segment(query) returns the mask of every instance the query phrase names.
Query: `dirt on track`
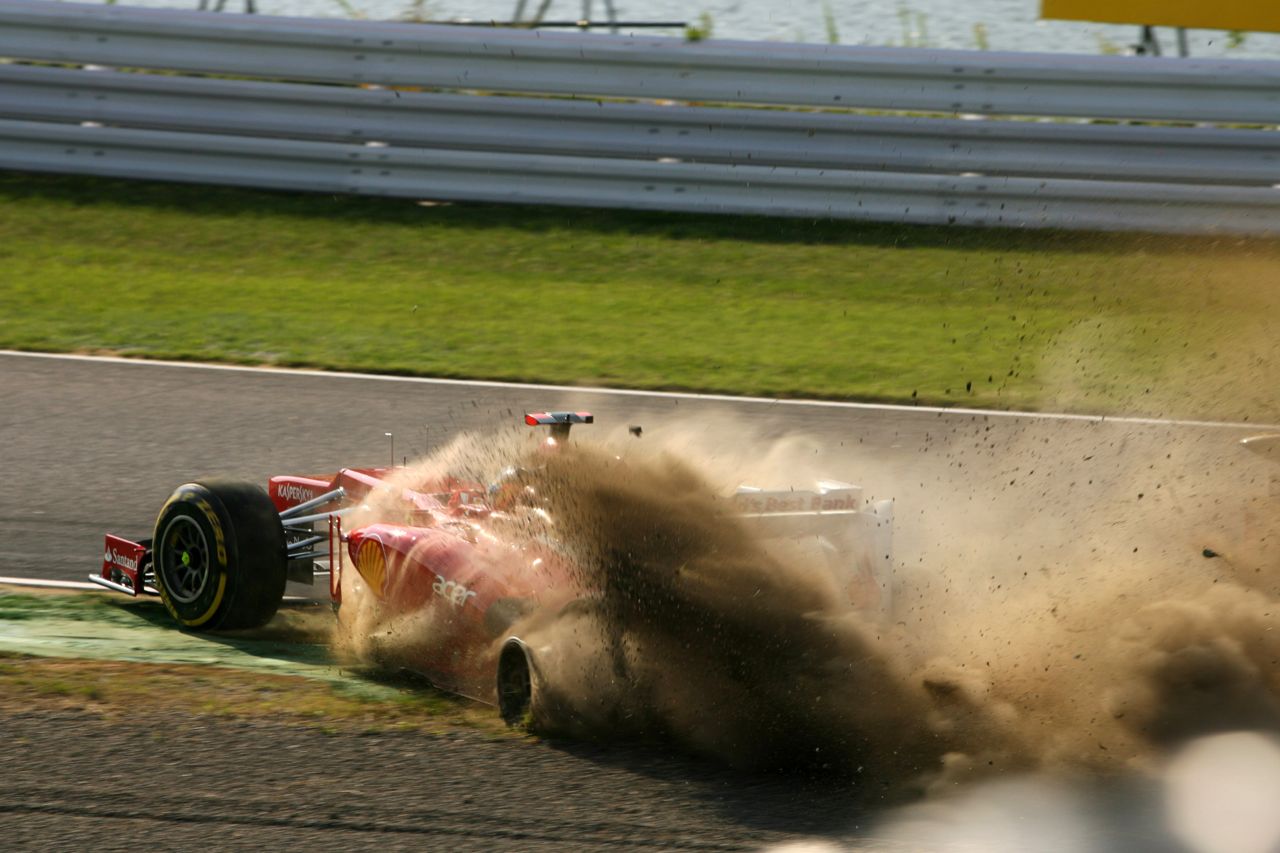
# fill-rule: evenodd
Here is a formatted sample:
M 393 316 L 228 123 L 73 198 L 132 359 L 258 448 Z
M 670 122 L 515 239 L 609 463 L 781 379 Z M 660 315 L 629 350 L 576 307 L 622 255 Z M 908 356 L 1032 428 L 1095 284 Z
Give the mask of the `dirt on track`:
M 404 715 L 327 716 L 313 721 L 285 712 L 253 713 L 234 702 L 212 713 L 193 712 L 190 697 L 132 694 L 132 707 L 112 701 L 113 690 L 83 689 L 49 668 L 74 663 L 8 659 L 5 666 L 23 673 L 0 688 L 0 727 L 6 747 L 0 751 L 0 836 L 8 850 L 259 849 L 358 850 L 367 849 L 534 850 L 750 850 L 803 838 L 844 837 L 860 822 L 849 789 L 827 782 L 744 775 L 646 748 L 556 743 L 513 735 L 481 721 L 432 727 L 415 724 Z M 232 674 L 231 694 L 242 689 L 243 674 Z M 113 679 L 137 678 L 139 673 L 121 671 Z M 158 673 L 160 685 L 177 671 Z M 208 683 L 193 690 L 217 690 Z

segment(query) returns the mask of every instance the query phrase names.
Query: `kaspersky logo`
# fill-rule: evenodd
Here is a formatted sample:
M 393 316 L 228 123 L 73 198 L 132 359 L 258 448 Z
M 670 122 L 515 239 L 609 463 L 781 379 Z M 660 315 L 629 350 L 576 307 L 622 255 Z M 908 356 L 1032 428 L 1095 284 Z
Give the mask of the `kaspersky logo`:
M 138 560 L 119 553 L 108 547 L 104 556 L 104 560 L 107 564 L 137 572 L 138 568 Z
M 316 498 L 316 492 L 296 484 L 286 484 L 278 487 L 278 493 L 281 500 L 302 502 Z

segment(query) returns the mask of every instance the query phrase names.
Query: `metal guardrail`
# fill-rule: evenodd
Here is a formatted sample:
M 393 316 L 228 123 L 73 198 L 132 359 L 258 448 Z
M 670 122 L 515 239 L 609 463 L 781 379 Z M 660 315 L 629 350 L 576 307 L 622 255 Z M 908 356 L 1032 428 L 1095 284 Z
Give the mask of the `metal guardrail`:
M 678 39 L 346 21 L 239 16 L 28 0 L 0 0 L 0 56 L 302 80 L 479 90 L 897 110 L 1274 124 L 1280 120 L 1280 62 L 1186 60 L 813 45 L 733 41 L 688 43 Z
M 1280 62 L 1202 62 L 733 43 L 686 44 L 676 40 L 220 15 L 26 0 L 0 0 L 0 57 L 276 78 L 265 81 L 0 64 L 0 168 L 405 197 L 980 225 L 1280 234 L 1280 135 L 1275 130 L 869 115 L 840 110 L 777 110 L 475 94 L 474 90 L 915 110 L 1142 117 L 1171 121 L 1221 121 L 1274 124 L 1280 120 Z M 352 86 L 375 81 L 454 92 L 401 91 Z
M 201 133 L 285 137 L 302 140 L 360 142 L 375 140 L 394 146 L 631 159 L 671 159 L 695 162 L 874 171 L 939 172 L 1215 184 L 1270 185 L 1280 181 L 1280 134 L 1221 128 L 1178 128 L 1105 124 L 1054 124 L 708 108 L 552 99 L 485 97 L 107 72 L 11 65 L 0 67 L 0 117 L 74 123 L 89 121 L 110 125 Z
M 0 121 L 0 167 L 127 177 L 143 174 L 154 179 L 328 192 L 498 202 L 554 204 L 704 212 L 760 214 L 945 224 L 1196 231 L 1207 221 L 1226 232 L 1260 232 L 1275 226 L 1280 190 L 1256 187 L 1215 187 L 1041 179 L 810 170 L 763 166 L 739 166 L 423 149 L 382 148 L 348 144 Z

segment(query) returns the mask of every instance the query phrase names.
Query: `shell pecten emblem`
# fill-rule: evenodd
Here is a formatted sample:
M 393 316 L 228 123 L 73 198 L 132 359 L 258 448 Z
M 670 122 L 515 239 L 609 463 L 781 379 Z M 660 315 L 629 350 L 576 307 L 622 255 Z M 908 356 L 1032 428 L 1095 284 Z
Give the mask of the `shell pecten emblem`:
M 383 594 L 386 578 L 386 559 L 381 543 L 372 539 L 366 539 L 360 546 L 355 558 L 356 569 L 374 594 L 379 596 Z

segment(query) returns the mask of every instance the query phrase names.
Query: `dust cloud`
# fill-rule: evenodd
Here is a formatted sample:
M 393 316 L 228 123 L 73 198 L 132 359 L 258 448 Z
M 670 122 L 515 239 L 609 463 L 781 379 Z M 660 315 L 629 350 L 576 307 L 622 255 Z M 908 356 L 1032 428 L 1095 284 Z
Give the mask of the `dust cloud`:
M 1169 754 L 1199 737 L 1233 731 L 1280 732 L 1280 528 L 1269 465 L 1238 447 L 1234 431 L 1106 421 L 1025 421 L 993 415 L 949 416 L 917 432 L 835 447 L 817 439 L 749 434 L 741 421 L 704 415 L 681 424 L 665 417 L 642 437 L 578 430 L 573 443 L 547 455 L 526 433 L 465 437 L 396 475 L 396 487 L 448 474 L 490 483 L 513 459 L 555 523 L 554 535 L 577 567 L 578 598 L 570 606 L 534 612 L 513 629 L 535 649 L 541 678 L 535 725 L 592 739 L 634 736 L 669 739 L 740 766 L 801 768 L 853 776 L 872 799 L 949 794 L 996 775 L 1032 773 L 1045 780 L 1158 773 Z M 869 496 L 895 498 L 895 607 L 888 619 L 857 612 L 844 603 L 823 567 L 765 546 L 734 514 L 726 496 L 738 485 L 808 488 L 820 477 L 860 482 Z M 418 614 L 391 629 L 363 602 L 346 621 L 347 648 L 366 657 L 388 642 L 430 641 L 431 614 Z M 363 518 L 395 519 L 393 499 L 372 501 Z
M 844 605 L 832 576 L 810 564 L 789 564 L 765 548 L 733 513 L 731 503 L 684 460 L 664 453 L 624 458 L 580 447 L 550 458 L 537 472 L 538 488 L 550 495 L 560 514 L 560 535 L 573 546 L 586 599 L 567 624 L 530 625 L 526 638 L 533 646 L 560 650 L 542 708 L 543 724 L 587 736 L 603 733 L 669 736 L 735 763 L 756 766 L 808 765 L 853 768 L 925 767 L 936 748 L 924 720 L 925 694 L 906 679 L 885 633 Z
M 348 559 L 340 577 L 340 607 L 330 643 L 338 660 L 347 665 L 366 665 L 389 669 L 414 669 L 414 663 L 447 636 L 452 628 L 453 609 L 440 607 L 434 598 L 417 611 L 397 612 L 383 606 Z M 414 525 L 413 506 L 404 500 L 404 489 L 423 490 L 427 484 L 441 484 L 453 481 L 485 484 L 493 481 L 514 461 L 537 452 L 537 443 L 529 433 L 510 430 L 488 435 L 463 434 L 426 457 L 391 472 L 380 488 L 371 492 L 343 521 L 346 531 L 374 523 Z M 482 669 L 496 653 L 494 649 L 477 650 L 476 669 Z M 524 530 L 523 535 L 533 535 L 533 531 Z

